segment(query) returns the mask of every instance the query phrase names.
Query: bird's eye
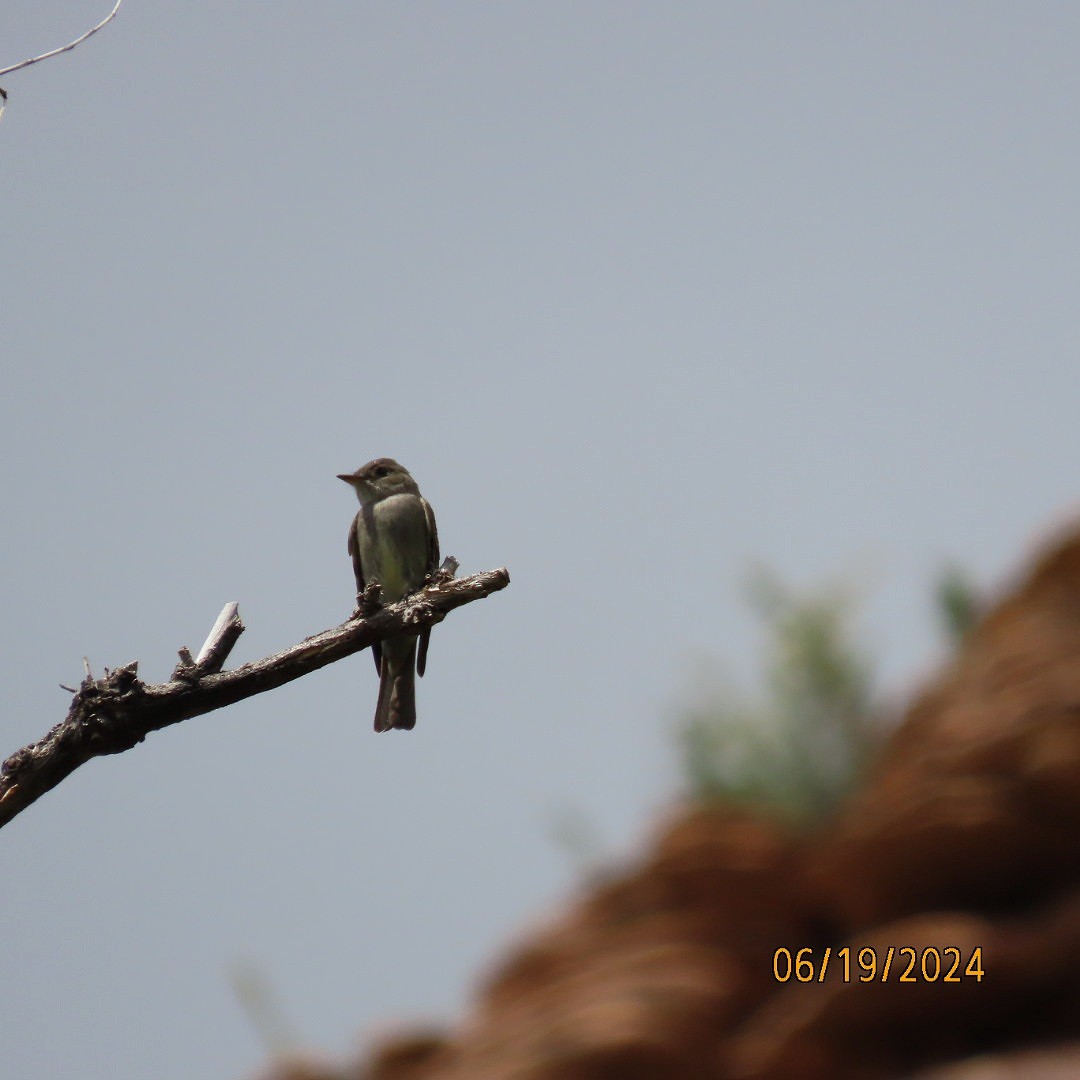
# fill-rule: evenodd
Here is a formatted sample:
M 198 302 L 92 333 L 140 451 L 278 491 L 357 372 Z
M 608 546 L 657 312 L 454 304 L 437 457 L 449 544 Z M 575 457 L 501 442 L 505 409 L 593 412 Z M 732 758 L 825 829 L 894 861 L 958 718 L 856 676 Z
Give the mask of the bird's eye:
M 382 478 L 386 477 L 389 473 L 389 469 L 385 466 L 380 466 L 375 470 L 375 474 L 376 478 Z

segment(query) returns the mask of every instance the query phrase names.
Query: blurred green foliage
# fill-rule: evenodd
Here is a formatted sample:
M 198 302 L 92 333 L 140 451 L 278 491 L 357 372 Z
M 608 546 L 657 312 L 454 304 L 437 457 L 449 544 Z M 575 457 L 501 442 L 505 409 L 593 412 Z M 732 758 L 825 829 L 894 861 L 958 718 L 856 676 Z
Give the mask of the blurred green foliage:
M 947 638 L 955 645 L 959 645 L 977 620 L 980 613 L 980 600 L 975 587 L 966 573 L 956 565 L 948 565 L 939 575 L 936 586 L 936 595 L 938 615 Z
M 794 591 L 769 572 L 758 570 L 750 581 L 749 597 L 766 630 L 763 694 L 759 702 L 741 702 L 733 691 L 714 692 L 686 710 L 678 731 L 683 772 L 693 797 L 719 799 L 804 822 L 820 817 L 850 790 L 876 740 L 873 701 L 874 667 L 858 646 L 854 621 L 855 599 L 850 588 L 830 586 L 807 592 Z
M 729 802 L 806 825 L 822 817 L 853 789 L 881 736 L 874 665 L 860 645 L 856 590 L 846 584 L 833 584 L 807 591 L 792 590 L 770 571 L 757 570 L 749 580 L 749 599 L 765 630 L 764 682 L 759 699 L 748 703 L 729 687 L 711 690 L 685 709 L 677 732 L 683 775 L 692 797 Z M 940 573 L 934 593 L 938 615 L 952 645 L 957 647 L 980 615 L 981 603 L 968 576 L 953 565 Z

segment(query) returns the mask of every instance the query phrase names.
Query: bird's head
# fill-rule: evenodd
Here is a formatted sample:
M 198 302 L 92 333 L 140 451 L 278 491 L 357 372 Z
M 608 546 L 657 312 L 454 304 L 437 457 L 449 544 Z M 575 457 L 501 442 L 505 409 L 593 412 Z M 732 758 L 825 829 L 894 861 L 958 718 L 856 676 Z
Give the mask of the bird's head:
M 418 486 L 406 469 L 392 458 L 377 458 L 361 467 L 351 474 L 338 474 L 338 478 L 350 484 L 356 492 L 359 501 L 363 504 L 376 502 L 396 494 L 408 494 L 419 495 Z

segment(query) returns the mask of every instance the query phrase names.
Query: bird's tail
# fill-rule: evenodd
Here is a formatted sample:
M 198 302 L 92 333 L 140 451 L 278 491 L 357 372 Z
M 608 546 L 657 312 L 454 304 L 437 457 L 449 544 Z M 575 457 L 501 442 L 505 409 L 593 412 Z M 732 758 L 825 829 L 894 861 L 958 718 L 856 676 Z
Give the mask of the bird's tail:
M 374 731 L 381 732 L 394 728 L 410 730 L 416 723 L 415 685 L 416 638 L 412 638 L 410 646 L 404 656 L 390 656 L 395 650 L 384 646 L 381 660 L 380 687 L 374 722 Z

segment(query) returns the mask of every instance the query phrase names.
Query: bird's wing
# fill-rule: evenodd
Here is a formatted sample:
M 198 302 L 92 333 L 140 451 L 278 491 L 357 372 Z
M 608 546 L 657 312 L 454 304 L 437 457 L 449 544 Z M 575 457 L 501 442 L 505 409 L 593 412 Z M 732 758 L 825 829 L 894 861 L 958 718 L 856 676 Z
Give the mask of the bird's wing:
M 439 544 L 436 524 L 434 514 L 430 505 L 427 501 L 421 498 L 428 532 L 428 545 L 427 572 L 431 573 L 439 567 Z M 431 630 L 428 626 L 419 636 L 417 659 L 417 675 L 423 677 L 426 667 L 427 653 Z
M 421 498 L 426 521 L 428 533 L 428 556 L 427 571 L 432 572 L 439 566 L 439 543 L 434 513 L 429 503 Z
M 357 532 L 358 520 L 354 519 L 350 527 L 348 535 L 348 552 L 352 561 L 358 598 L 363 594 L 366 586 L 360 554 Z M 381 674 L 381 659 L 382 651 L 380 642 L 374 642 L 371 648 L 377 673 Z

